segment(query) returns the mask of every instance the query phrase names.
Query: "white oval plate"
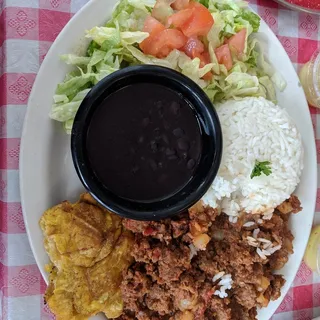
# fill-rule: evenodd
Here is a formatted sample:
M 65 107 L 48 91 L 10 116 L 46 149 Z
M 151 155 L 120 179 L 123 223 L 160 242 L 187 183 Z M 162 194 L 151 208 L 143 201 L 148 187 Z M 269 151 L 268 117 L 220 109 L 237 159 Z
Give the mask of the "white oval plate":
M 70 151 L 70 137 L 65 134 L 61 125 L 48 117 L 57 83 L 61 82 L 70 68 L 59 60 L 59 55 L 67 53 L 84 53 L 88 43 L 84 36 L 86 30 L 98 25 L 102 25 L 110 16 L 117 0 L 92 0 L 73 17 L 57 38 L 47 55 L 39 71 L 30 96 L 23 131 L 20 158 L 20 182 L 21 196 L 24 218 L 32 250 L 39 268 L 47 283 L 48 277 L 44 269 L 45 264 L 49 261 L 43 246 L 43 237 L 38 222 L 43 212 L 50 207 L 66 199 L 73 201 L 77 199 L 83 188 L 73 168 Z M 294 215 L 291 220 L 291 228 L 295 237 L 294 244 L 295 252 L 281 271 L 287 281 L 283 289 L 281 298 L 259 311 L 258 320 L 268 320 L 278 307 L 293 281 L 302 259 L 308 239 L 313 220 L 315 205 L 317 181 L 315 141 L 308 106 L 296 73 L 285 51 L 279 41 L 266 24 L 262 21 L 259 37 L 263 40 L 266 55 L 273 65 L 285 78 L 288 83 L 286 90 L 282 93 L 278 93 L 279 104 L 285 107 L 296 123 L 301 133 L 305 150 L 305 159 L 303 175 L 296 193 L 301 201 L 304 209 L 298 215 Z

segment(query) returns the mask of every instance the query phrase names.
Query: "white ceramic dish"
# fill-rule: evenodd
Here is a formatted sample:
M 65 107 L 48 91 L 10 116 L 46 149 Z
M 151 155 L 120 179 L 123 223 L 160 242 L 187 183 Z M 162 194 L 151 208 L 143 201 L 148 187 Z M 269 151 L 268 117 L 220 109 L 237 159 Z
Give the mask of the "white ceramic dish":
M 66 53 L 80 53 L 85 51 L 88 41 L 84 37 L 84 31 L 98 25 L 102 25 L 111 14 L 117 0 L 92 0 L 80 11 L 73 18 L 62 31 L 48 53 L 39 71 L 30 96 L 22 138 L 20 161 L 20 176 L 21 198 L 25 222 L 32 250 L 40 270 L 45 280 L 49 280 L 43 266 L 48 262 L 48 257 L 44 249 L 42 233 L 38 224 L 39 218 L 46 209 L 66 199 L 73 201 L 77 199 L 83 188 L 73 168 L 70 151 L 70 137 L 65 134 L 60 124 L 49 119 L 48 115 L 57 83 L 62 81 L 69 67 L 59 60 L 59 55 Z M 315 143 L 311 120 L 305 96 L 295 71 L 286 53 L 276 37 L 264 22 L 262 22 L 259 35 L 264 45 L 266 55 L 278 71 L 286 78 L 288 85 L 284 93 L 278 93 L 279 104 L 287 108 L 290 114 L 297 124 L 302 136 L 305 149 L 305 167 L 302 178 L 296 193 L 299 197 L 304 208 L 302 212 L 292 217 L 291 222 L 292 231 L 295 237 L 294 244 L 295 252 L 281 272 L 285 277 L 287 281 L 283 289 L 281 298 L 259 311 L 258 320 L 266 320 L 270 318 L 281 302 L 295 276 L 304 253 L 312 224 L 315 206 L 317 180 Z

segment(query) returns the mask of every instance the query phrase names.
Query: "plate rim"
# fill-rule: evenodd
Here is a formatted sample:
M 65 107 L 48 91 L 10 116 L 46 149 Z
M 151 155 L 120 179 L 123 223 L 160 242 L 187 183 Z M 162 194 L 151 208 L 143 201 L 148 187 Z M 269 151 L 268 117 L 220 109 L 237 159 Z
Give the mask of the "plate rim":
M 47 286 L 48 284 L 48 278 L 43 269 L 39 267 L 41 264 L 39 260 L 39 257 L 36 253 L 37 251 L 32 240 L 31 241 L 32 237 L 30 233 L 30 229 L 25 207 L 25 197 L 22 195 L 26 192 L 24 190 L 23 175 L 24 170 L 23 168 L 24 158 L 26 146 L 26 141 L 25 137 L 27 136 L 28 128 L 27 122 L 28 122 L 31 113 L 30 102 L 36 93 L 36 88 L 37 88 L 46 67 L 50 63 L 50 59 L 48 58 L 54 50 L 59 44 L 61 40 L 68 31 L 70 25 L 74 23 L 74 21 L 78 19 L 82 12 L 99 0 L 90 0 L 74 14 L 66 24 L 52 43 L 44 59 L 39 68 L 28 99 L 26 112 L 24 118 L 22 130 L 20 143 L 19 162 L 19 183 L 20 199 L 24 223 L 30 247 L 38 268 Z
M 283 6 L 292 10 L 298 11 L 311 14 L 320 15 L 320 8 L 319 10 L 311 9 L 313 8 L 308 8 L 292 3 L 288 2 L 285 0 L 275 0 L 278 4 L 283 5 Z
M 35 246 L 35 242 L 31 240 L 32 238 L 25 206 L 25 182 L 23 182 L 24 171 L 23 167 L 24 161 L 24 155 L 26 151 L 26 136 L 28 132 L 28 121 L 30 117 L 31 111 L 30 103 L 36 94 L 36 89 L 41 81 L 44 71 L 50 63 L 51 59 L 49 59 L 51 52 L 55 50 L 55 48 L 59 46 L 60 42 L 69 31 L 69 26 L 79 19 L 81 18 L 82 12 L 86 11 L 89 7 L 93 6 L 100 0 L 90 0 L 69 20 L 50 47 L 46 56 L 39 69 L 30 94 L 27 105 L 27 108 L 23 125 L 20 148 L 19 167 L 19 178 L 20 200 L 22 208 L 23 218 L 25 223 L 28 240 L 39 270 L 46 283 L 48 278 L 40 261 L 40 255 L 37 254 L 38 251 Z M 293 277 L 288 286 L 281 290 L 281 297 L 274 302 L 275 304 L 270 307 L 270 313 L 274 314 L 274 313 L 281 303 L 289 290 L 298 271 L 302 261 L 304 253 L 301 257 L 299 260 L 299 264 L 297 263 L 295 268 Z M 260 17 L 265 29 L 271 38 L 282 47 L 287 60 L 290 62 L 290 68 L 296 73 L 291 60 L 279 40 L 271 29 L 264 20 Z M 313 139 L 311 151 L 312 155 L 310 155 L 313 159 L 313 171 L 317 177 L 317 160 L 315 140 L 315 133 L 312 129 Z M 314 185 L 309 189 L 314 190 L 313 200 L 314 199 L 313 207 L 312 220 L 313 222 L 316 206 L 317 184 L 317 179 L 314 179 Z M 309 238 L 312 227 L 312 222 L 310 227 L 304 231 Z M 311 125 L 312 123 L 311 114 L 309 113 L 308 118 Z M 307 246 L 307 241 L 304 247 L 304 252 Z M 115 1 L 115 7 L 119 1 Z M 266 33 L 266 32 L 262 32 L 259 30 L 260 33 Z M 307 101 L 305 96 L 304 94 L 305 101 Z M 252 11 L 256 12 L 250 8 Z

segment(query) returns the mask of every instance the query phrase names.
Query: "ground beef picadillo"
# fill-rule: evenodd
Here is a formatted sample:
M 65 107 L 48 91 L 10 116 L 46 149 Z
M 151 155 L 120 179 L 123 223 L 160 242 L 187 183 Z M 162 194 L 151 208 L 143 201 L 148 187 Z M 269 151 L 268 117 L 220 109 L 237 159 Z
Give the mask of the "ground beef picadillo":
M 291 213 L 298 213 L 301 209 L 298 197 L 292 196 L 277 208 L 270 220 L 264 220 L 258 215 L 246 215 L 235 224 L 229 222 L 228 216 L 214 209 L 203 206 L 199 203 L 177 219 L 158 222 L 142 222 L 130 220 L 123 220 L 124 227 L 132 231 L 135 235 L 135 244 L 132 252 L 135 262 L 126 273 L 121 286 L 124 303 L 124 312 L 120 319 L 157 320 L 163 319 L 174 320 L 237 320 L 256 319 L 257 307 L 266 307 L 270 300 L 274 300 L 280 297 L 280 289 L 286 281 L 279 275 L 274 275 L 272 271 L 281 269 L 288 259 L 288 255 L 293 252 L 292 243 L 293 237 L 288 226 L 288 220 Z M 256 248 L 248 244 L 247 238 L 257 227 L 260 231 L 259 236 L 281 245 L 281 249 L 264 259 L 257 253 Z M 226 291 L 229 296 L 223 299 L 213 293 L 219 289 L 218 281 L 213 282 L 213 277 L 221 271 L 231 275 L 233 280 L 232 289 Z M 255 222 L 247 228 L 243 226 L 247 221 Z M 204 239 L 204 244 L 196 243 L 198 238 Z M 194 246 L 201 249 L 194 256 Z

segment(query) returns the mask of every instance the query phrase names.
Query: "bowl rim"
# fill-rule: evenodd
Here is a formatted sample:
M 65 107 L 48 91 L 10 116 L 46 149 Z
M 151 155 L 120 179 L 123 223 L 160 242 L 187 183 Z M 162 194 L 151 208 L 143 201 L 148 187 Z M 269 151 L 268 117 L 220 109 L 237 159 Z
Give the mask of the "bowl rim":
M 82 102 L 76 114 L 71 135 L 71 151 L 73 163 L 77 174 L 81 182 L 91 195 L 105 208 L 123 217 L 138 220 L 160 220 L 174 216 L 186 210 L 202 198 L 211 185 L 218 172 L 222 155 L 222 132 L 219 118 L 210 100 L 203 90 L 193 81 L 189 78 L 174 70 L 164 67 L 149 65 L 139 65 L 124 68 L 111 74 L 100 81 L 92 88 Z M 147 203 L 142 201 L 124 199 L 114 194 L 105 188 L 95 175 L 86 155 L 85 145 L 86 135 L 92 115 L 103 99 L 108 95 L 126 85 L 132 84 L 135 79 L 145 77 L 150 81 L 164 85 L 177 92 L 177 88 L 187 94 L 186 99 L 194 101 L 193 106 L 199 119 L 199 123 L 204 135 L 203 142 L 207 147 L 201 157 L 200 162 L 193 176 L 183 188 L 166 199 Z M 205 165 L 205 168 L 201 168 L 201 164 Z

